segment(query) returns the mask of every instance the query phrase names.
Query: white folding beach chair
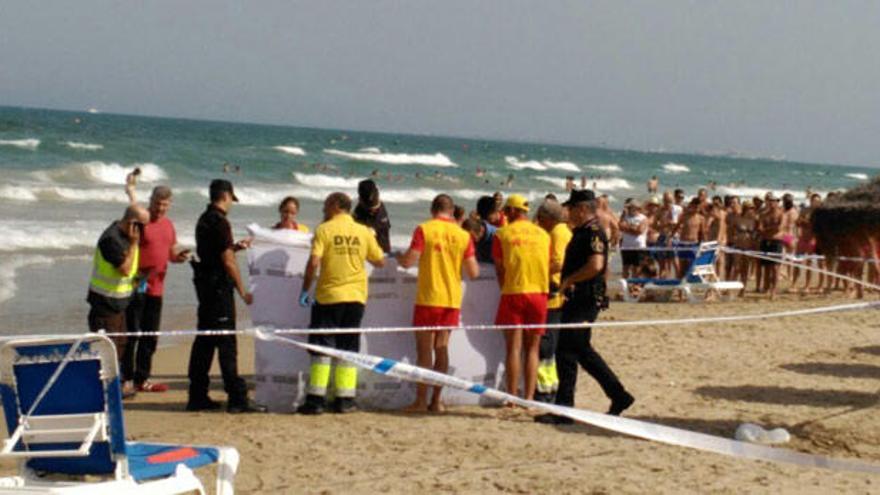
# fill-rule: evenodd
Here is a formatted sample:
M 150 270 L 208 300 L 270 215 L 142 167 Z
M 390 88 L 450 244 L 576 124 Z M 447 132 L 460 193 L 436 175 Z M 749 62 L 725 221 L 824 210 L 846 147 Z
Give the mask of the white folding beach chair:
M 621 279 L 618 283 L 625 301 L 633 302 L 643 300 L 648 293 L 679 291 L 684 294 L 689 302 L 693 303 L 701 301 L 697 296 L 697 292 L 702 292 L 704 301 L 712 291 L 722 294 L 731 291 L 738 291 L 743 289 L 743 284 L 738 281 L 723 281 L 717 274 L 714 267 L 719 248 L 717 242 L 703 242 L 697 248 L 690 266 L 681 279 L 673 278 L 666 279 L 650 278 L 637 278 Z M 637 298 L 631 295 L 630 287 L 637 284 L 643 286 Z
M 19 475 L 0 479 L 0 493 L 103 494 L 126 494 L 205 493 L 203 485 L 191 469 L 217 463 L 217 494 L 231 494 L 239 457 L 236 449 L 229 447 L 173 445 L 125 441 L 121 388 L 115 347 L 108 338 L 96 333 L 65 338 L 9 340 L 0 347 L 0 393 L 9 436 L 4 442 L 0 456 L 19 460 Z M 98 479 L 90 483 L 85 476 Z

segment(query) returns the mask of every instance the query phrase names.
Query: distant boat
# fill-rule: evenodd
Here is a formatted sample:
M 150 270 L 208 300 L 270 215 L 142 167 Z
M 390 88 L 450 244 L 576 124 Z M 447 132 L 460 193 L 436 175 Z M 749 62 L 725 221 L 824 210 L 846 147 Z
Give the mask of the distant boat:
M 100 113 L 99 110 L 93 107 L 88 109 L 87 112 L 91 114 L 96 114 Z

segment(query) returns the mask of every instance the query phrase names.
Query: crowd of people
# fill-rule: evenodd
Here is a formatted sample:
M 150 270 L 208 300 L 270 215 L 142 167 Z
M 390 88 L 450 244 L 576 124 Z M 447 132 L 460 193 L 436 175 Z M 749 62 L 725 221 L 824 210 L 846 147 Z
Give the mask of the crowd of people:
M 732 248 L 717 256 L 715 269 L 721 279 L 742 281 L 742 296 L 754 280 L 754 291 L 775 299 L 780 279 L 788 279 L 788 291 L 810 294 L 840 289 L 858 297 L 863 297 L 861 286 L 836 277 L 827 277 L 821 273 L 815 276 L 807 267 L 814 267 L 854 278 L 875 282 L 878 278 L 877 263 L 865 263 L 880 255 L 872 246 L 845 246 L 843 252 L 823 253 L 813 233 L 811 213 L 829 199 L 833 199 L 836 193 L 831 192 L 824 199 L 819 193 L 810 193 L 806 202 L 798 205 L 790 192 L 779 197 L 772 192 L 745 200 L 733 195 L 710 197 L 706 188 L 700 188 L 695 196 L 687 200 L 684 190 L 665 191 L 661 196 L 651 195 L 643 203 L 631 197 L 627 199 L 619 216 L 606 210 L 602 217 L 612 243 L 620 247 L 623 278 L 683 278 L 687 271 L 701 242 L 717 242 L 719 246 Z M 778 261 L 785 259 L 796 265 L 787 264 L 782 271 Z M 748 252 L 758 252 L 763 258 L 752 257 Z
M 740 250 L 717 257 L 717 273 L 748 283 L 754 276 L 757 290 L 775 297 L 781 269 L 773 256 L 802 256 L 801 261 L 832 269 L 819 258 L 811 229 L 810 212 L 821 204 L 822 197 L 813 193 L 807 205 L 797 206 L 790 194 L 777 198 L 772 192 L 742 202 L 737 196 L 710 197 L 704 188 L 688 201 L 682 189 L 655 195 L 658 185 L 649 183 L 650 196 L 643 202 L 628 198 L 620 214 L 613 213 L 608 198 L 589 189 L 571 189 L 565 203 L 549 193 L 535 209 L 521 194 L 482 196 L 470 213 L 446 194 L 437 194 L 404 252 L 393 252 L 390 242 L 391 221 L 374 180 L 361 180 L 356 201 L 340 191 L 328 195 L 323 204 L 323 222 L 315 228 L 300 295 L 291 299 L 310 312 L 310 328 L 352 328 L 352 333 L 310 334 L 308 342 L 358 353 L 361 321 L 369 300 L 366 263 L 380 268 L 392 257 L 401 267 L 419 266 L 412 325 L 433 330 L 414 332 L 418 366 L 447 372 L 450 329 L 459 326 L 463 276 L 477 278 L 481 270 L 494 270 L 501 293 L 495 323 L 504 327 L 506 392 L 531 399 L 572 406 L 578 363 L 599 382 L 611 402 L 609 414 L 620 414 L 635 401 L 591 344 L 589 327 L 560 332 L 546 324 L 593 322 L 608 303 L 606 291 L 611 256 L 619 249 L 624 277 L 683 277 L 700 243 L 711 241 Z M 236 330 L 235 293 L 248 305 L 254 301 L 239 272 L 235 252 L 250 248 L 250 239 L 234 241 L 228 215 L 237 198 L 231 181 L 216 178 L 209 186 L 210 203 L 197 221 L 195 255 L 178 244 L 174 227 L 168 215 L 173 193 L 167 186 L 154 187 L 146 208 L 136 202 L 136 170 L 127 180 L 126 189 L 130 202 L 122 217 L 103 232 L 96 247 L 88 294 L 90 330 L 110 332 L 116 345 L 126 398 L 140 392 L 165 392 L 167 385 L 150 381 L 151 362 L 158 338 L 154 335 L 123 335 L 141 332 L 156 333 L 160 328 L 164 280 L 169 264 L 190 261 L 198 303 L 197 330 Z M 266 408 L 251 401 L 237 367 L 237 344 L 234 332 L 197 334 L 190 353 L 188 411 L 220 409 L 220 403 L 209 398 L 209 371 L 216 349 L 230 413 L 264 412 Z M 357 368 L 344 362 L 336 363 L 333 385 L 335 401 L 327 403 L 333 362 L 324 354 L 312 353 L 307 396 L 298 413 L 351 412 L 357 387 Z M 310 232 L 298 219 L 301 203 L 291 195 L 278 204 L 279 220 L 273 228 Z M 443 411 L 442 390 L 420 385 L 410 411 Z M 832 277 L 815 277 L 805 270 L 801 292 L 832 289 Z M 840 260 L 834 269 L 855 276 L 855 262 Z M 784 273 L 795 288 L 803 271 L 796 266 Z M 559 425 L 569 419 L 543 414 L 535 420 Z M 757 262 L 745 253 L 756 249 L 771 258 Z

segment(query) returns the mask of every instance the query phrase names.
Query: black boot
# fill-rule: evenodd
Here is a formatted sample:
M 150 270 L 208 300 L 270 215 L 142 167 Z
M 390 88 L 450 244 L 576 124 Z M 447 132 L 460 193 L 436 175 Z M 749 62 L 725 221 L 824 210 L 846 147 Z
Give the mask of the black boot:
M 355 403 L 353 398 L 336 398 L 333 405 L 333 412 L 342 414 L 356 411 L 357 407 Z
M 296 412 L 300 414 L 309 415 L 318 415 L 325 412 L 326 404 L 325 397 L 309 394 L 303 404 L 297 408 Z

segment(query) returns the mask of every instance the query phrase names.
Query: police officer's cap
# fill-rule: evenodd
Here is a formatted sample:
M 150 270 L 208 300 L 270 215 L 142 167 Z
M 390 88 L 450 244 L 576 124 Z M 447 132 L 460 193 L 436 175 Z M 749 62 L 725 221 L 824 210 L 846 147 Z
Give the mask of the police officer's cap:
M 233 201 L 238 202 L 238 199 L 235 194 L 232 183 L 230 181 L 223 179 L 214 179 L 210 185 L 210 196 L 212 200 L 218 198 L 222 192 L 228 192 L 231 194 Z
M 579 190 L 572 190 L 570 193 L 569 199 L 563 203 L 563 206 L 572 206 L 579 203 L 591 201 L 595 200 L 596 196 L 593 190 L 587 189 L 581 189 Z

